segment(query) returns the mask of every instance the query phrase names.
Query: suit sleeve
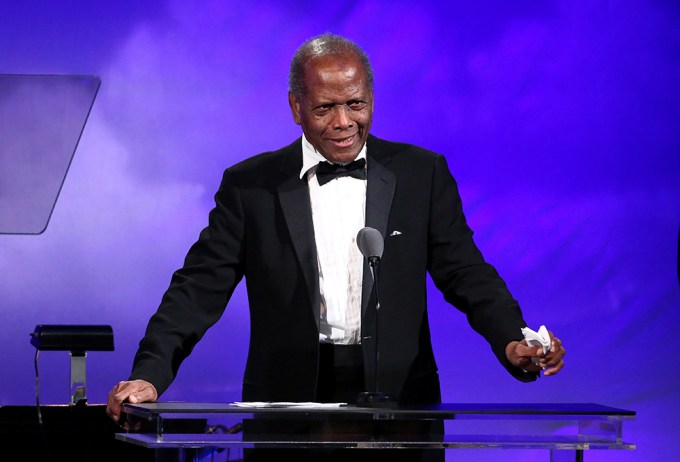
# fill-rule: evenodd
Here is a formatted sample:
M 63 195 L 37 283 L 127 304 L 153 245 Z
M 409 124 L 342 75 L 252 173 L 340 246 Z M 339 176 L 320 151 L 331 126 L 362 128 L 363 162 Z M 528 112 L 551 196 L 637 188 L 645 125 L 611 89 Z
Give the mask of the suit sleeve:
M 217 322 L 222 315 L 233 292 L 243 276 L 243 210 L 238 189 L 231 179 L 228 170 L 224 174 L 219 190 L 215 195 L 215 207 L 210 211 L 208 224 L 201 232 L 197 240 L 188 251 L 182 268 L 173 273 L 170 283 L 155 314 L 151 317 L 134 359 L 130 379 L 144 379 L 153 384 L 160 395 L 166 390 L 174 379 L 181 364 L 208 329 Z
M 504 281 L 493 266 L 486 261 L 473 239 L 473 232 L 467 225 L 457 185 L 443 156 L 437 155 L 433 171 L 429 234 L 428 239 L 428 269 L 435 285 L 443 294 L 447 301 L 465 314 L 471 327 L 486 339 L 501 364 L 517 379 L 523 381 L 533 381 L 538 376 L 515 367 L 505 357 L 505 348 L 510 341 L 522 339 L 521 328 L 526 326 L 518 303 L 510 293 Z

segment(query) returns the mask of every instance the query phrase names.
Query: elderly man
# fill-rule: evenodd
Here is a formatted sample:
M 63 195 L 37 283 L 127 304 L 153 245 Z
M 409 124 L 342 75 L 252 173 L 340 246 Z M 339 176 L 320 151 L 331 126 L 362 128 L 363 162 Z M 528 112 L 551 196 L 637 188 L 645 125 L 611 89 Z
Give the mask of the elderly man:
M 486 339 L 502 366 L 516 379 L 527 382 L 561 371 L 565 349 L 552 332 L 549 352 L 525 343 L 521 331 L 526 325 L 518 304 L 493 266 L 485 261 L 466 222 L 459 193 L 444 156 L 413 145 L 382 140 L 370 134 L 373 111 L 373 72 L 367 54 L 353 42 L 338 35 L 324 34 L 306 41 L 295 53 L 290 68 L 289 101 L 293 119 L 302 129 L 302 136 L 286 147 L 245 160 L 225 170 L 207 226 L 189 251 L 183 267 L 176 271 L 156 313 L 152 316 L 138 350 L 129 380 L 118 383 L 109 394 L 107 412 L 118 421 L 123 402 L 137 403 L 157 400 L 173 381 L 181 364 L 205 332 L 221 317 L 233 291 L 244 277 L 247 287 L 251 325 L 249 349 L 242 390 L 243 401 L 307 401 L 355 403 L 358 396 L 379 382 L 381 391 L 401 404 L 429 404 L 441 402 L 440 383 L 428 325 L 426 278 L 428 273 L 447 301 L 465 314 L 471 327 Z M 357 246 L 356 235 L 365 226 L 377 230 L 384 239 L 376 291 L 369 266 Z M 413 460 L 428 457 L 443 460 L 442 451 L 399 451 L 398 457 Z M 376 366 L 375 341 L 379 338 L 380 360 Z M 381 306 L 376 336 L 376 298 Z M 384 451 L 369 452 L 372 461 Z M 436 424 L 426 431 L 440 432 Z M 387 450 L 390 461 L 397 456 Z

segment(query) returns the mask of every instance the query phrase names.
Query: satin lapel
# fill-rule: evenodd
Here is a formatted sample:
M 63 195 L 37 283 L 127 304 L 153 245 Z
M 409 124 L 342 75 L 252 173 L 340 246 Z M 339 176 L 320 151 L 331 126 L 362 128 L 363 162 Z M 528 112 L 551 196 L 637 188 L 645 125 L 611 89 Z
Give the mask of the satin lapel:
M 390 209 L 391 209 L 397 181 L 396 175 L 383 166 L 378 159 L 382 153 L 378 152 L 372 155 L 370 149 L 373 146 L 369 145 L 369 151 L 367 155 L 367 180 L 366 213 L 366 226 L 371 227 L 379 231 L 384 238 L 386 234 Z M 362 297 L 362 318 L 367 308 L 373 285 L 372 273 L 366 260 L 364 266 Z
M 284 218 L 288 228 L 308 290 L 309 299 L 314 312 L 314 317 L 319 329 L 320 307 L 320 296 L 318 267 L 311 208 L 307 183 L 299 178 L 299 174 L 302 163 L 301 143 L 296 143 L 297 149 L 286 154 L 287 156 L 282 165 L 282 172 L 286 178 L 278 187 L 279 198 Z

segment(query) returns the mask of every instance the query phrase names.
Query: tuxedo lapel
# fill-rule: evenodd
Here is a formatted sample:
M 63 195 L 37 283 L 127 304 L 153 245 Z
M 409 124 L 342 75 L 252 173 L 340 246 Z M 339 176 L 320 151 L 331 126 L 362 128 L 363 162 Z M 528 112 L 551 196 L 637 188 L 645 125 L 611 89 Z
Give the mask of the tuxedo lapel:
M 366 220 L 366 226 L 377 229 L 384 238 L 387 231 L 388 220 L 396 185 L 396 175 L 387 169 L 377 161 L 373 157 L 369 156 L 367 171 Z
M 309 299 L 314 312 L 314 318 L 319 329 L 320 309 L 320 296 L 317 254 L 315 244 L 312 214 L 307 183 L 299 177 L 302 161 L 301 141 L 297 142 L 292 144 L 292 148 L 285 152 L 281 170 L 284 178 L 277 188 L 283 215 L 308 289 Z
M 390 160 L 387 152 L 377 143 L 377 139 L 370 137 L 367 152 L 367 182 L 366 205 L 366 226 L 378 230 L 384 239 L 387 231 L 389 213 L 391 209 L 397 181 L 396 175 L 385 167 Z M 373 285 L 372 274 L 366 260 L 364 266 L 362 297 L 362 318 L 367 308 Z

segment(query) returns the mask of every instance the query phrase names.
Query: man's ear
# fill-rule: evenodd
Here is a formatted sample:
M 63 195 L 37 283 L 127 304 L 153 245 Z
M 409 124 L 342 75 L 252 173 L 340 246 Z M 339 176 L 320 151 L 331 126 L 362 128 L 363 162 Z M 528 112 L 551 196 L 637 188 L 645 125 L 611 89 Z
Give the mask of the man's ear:
M 289 104 L 293 118 L 296 124 L 299 125 L 301 124 L 300 109 L 300 104 L 296 97 L 289 90 L 288 96 Z

